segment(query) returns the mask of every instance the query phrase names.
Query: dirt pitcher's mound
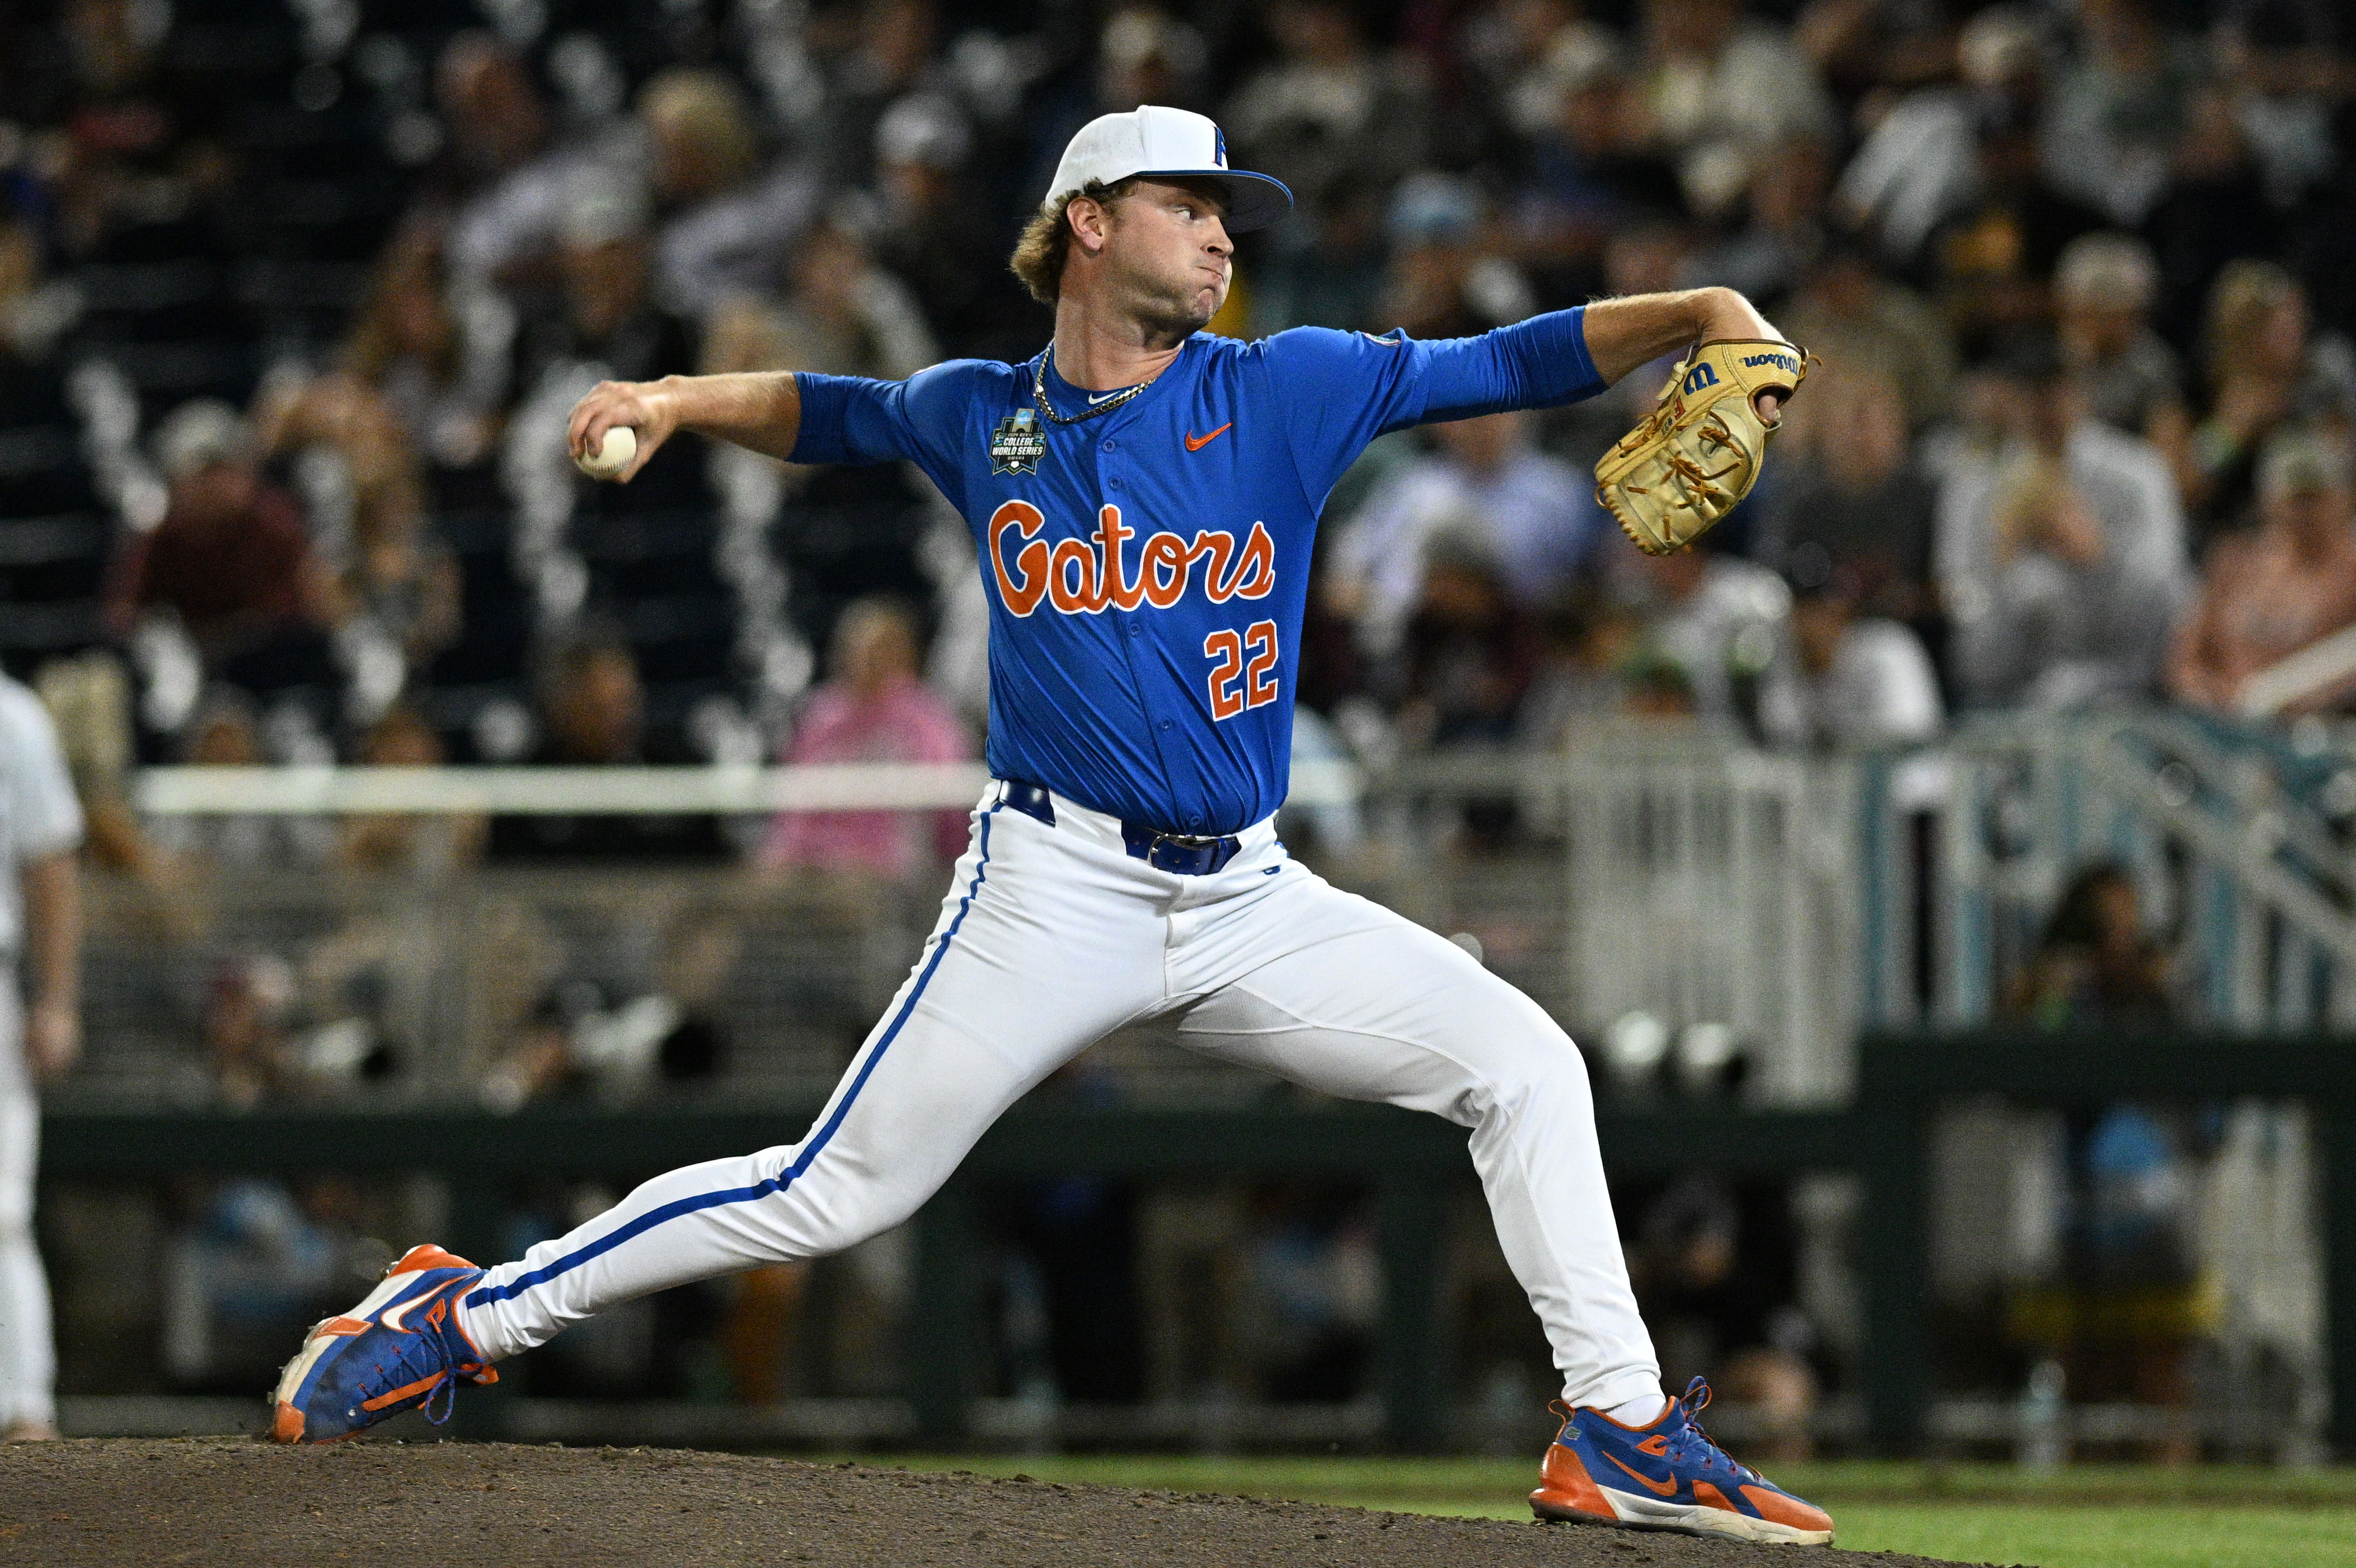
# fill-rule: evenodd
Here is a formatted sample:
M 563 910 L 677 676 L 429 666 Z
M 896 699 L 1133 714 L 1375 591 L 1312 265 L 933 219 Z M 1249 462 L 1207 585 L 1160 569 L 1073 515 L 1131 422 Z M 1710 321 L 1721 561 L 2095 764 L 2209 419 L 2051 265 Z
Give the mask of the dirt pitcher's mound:
M 76 1568 L 88 1564 L 220 1564 L 258 1568 L 342 1563 L 659 1568 L 811 1563 L 977 1568 L 1123 1564 L 1384 1568 L 1638 1568 L 1641 1564 L 1798 1568 L 1794 1549 L 1741 1545 L 1603 1529 L 1440 1519 L 1304 1504 L 872 1469 L 694 1452 L 373 1442 L 294 1450 L 239 1439 L 72 1441 L 0 1447 L 0 1563 Z M 1877 1568 L 1927 1564 L 1923 1559 L 1875 1557 Z

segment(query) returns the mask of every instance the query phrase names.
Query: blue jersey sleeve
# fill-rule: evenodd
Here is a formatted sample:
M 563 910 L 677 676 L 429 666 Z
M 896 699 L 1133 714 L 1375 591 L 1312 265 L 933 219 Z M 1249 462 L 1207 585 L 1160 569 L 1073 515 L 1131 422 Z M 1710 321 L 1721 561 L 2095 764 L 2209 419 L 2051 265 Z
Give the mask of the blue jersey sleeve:
M 977 381 L 1007 368 L 979 360 L 954 360 L 933 366 L 901 382 L 797 372 L 801 418 L 791 461 L 806 464 L 873 464 L 898 460 L 913 461 L 957 501 L 961 470 L 955 457 L 959 436 L 972 413 Z
M 1472 338 L 1432 341 L 1428 347 L 1423 421 L 1447 421 L 1515 409 L 1548 408 L 1580 401 L 1601 392 L 1607 385 L 1595 370 L 1584 336 L 1584 306 L 1540 315 Z
M 1551 407 L 1593 396 L 1605 388 L 1586 349 L 1582 307 L 1546 314 L 1472 338 L 1420 341 L 1397 331 L 1383 337 L 1306 327 L 1277 334 L 1261 346 L 1305 485 L 1319 499 L 1378 435 L 1426 422 L 1461 419 L 1505 410 Z

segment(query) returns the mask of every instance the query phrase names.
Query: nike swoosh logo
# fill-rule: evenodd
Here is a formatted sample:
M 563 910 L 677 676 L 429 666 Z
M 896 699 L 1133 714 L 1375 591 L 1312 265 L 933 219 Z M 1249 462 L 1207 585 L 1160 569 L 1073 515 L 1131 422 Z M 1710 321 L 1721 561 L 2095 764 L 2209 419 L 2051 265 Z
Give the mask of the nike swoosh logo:
M 1119 389 L 1114 392 L 1099 394 L 1088 393 L 1087 402 L 1090 406 L 1100 403 L 1112 397 L 1118 396 L 1129 389 Z
M 1604 1457 L 1655 1494 L 1665 1498 L 1673 1495 L 1679 1484 L 1674 1477 L 1664 1482 L 1656 1482 L 1628 1466 L 1615 1456 L 1606 1454 Z
M 1197 437 L 1189 433 L 1183 438 L 1186 448 L 1190 452 L 1198 451 L 1233 426 L 1231 421 L 1205 435 Z
M 387 1310 L 380 1315 L 380 1321 L 382 1326 L 397 1332 L 413 1332 L 403 1321 L 412 1310 L 429 1304 L 442 1294 L 444 1287 L 436 1286 Z

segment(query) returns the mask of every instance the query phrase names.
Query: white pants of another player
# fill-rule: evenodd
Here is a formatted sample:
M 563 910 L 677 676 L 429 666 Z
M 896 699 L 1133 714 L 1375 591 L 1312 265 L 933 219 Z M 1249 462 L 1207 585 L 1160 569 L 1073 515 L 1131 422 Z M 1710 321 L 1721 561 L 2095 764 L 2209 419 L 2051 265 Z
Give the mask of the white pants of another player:
M 605 1214 L 495 1270 L 464 1300 L 464 1327 L 493 1359 L 528 1348 L 604 1309 L 649 1292 L 764 1263 L 830 1255 L 905 1220 L 944 1182 L 994 1119 L 1061 1065 L 1121 1025 L 1173 1016 L 1186 1047 L 1334 1095 L 1428 1111 L 1472 1129 L 1471 1147 L 1505 1255 L 1543 1324 L 1571 1403 L 1607 1406 L 1658 1393 L 1658 1367 L 1630 1289 L 1601 1164 L 1589 1086 L 1577 1047 L 1540 1008 L 1454 945 L 1377 905 L 1334 888 L 1289 855 L 1267 821 L 1244 832 L 1237 858 L 1210 876 L 1166 874 L 1124 854 L 1119 821 L 1057 797 L 1053 827 L 1001 804 L 994 785 L 976 811 L 972 839 L 923 955 L 802 1143 L 677 1170 L 646 1183 Z
M 29 1071 L 21 1059 L 21 1010 L 16 988 L 5 973 L 0 973 L 0 1434 L 19 1426 L 53 1425 L 55 1367 L 49 1294 L 33 1231 L 34 1180 L 37 1152 L 38 1104 L 29 1086 Z

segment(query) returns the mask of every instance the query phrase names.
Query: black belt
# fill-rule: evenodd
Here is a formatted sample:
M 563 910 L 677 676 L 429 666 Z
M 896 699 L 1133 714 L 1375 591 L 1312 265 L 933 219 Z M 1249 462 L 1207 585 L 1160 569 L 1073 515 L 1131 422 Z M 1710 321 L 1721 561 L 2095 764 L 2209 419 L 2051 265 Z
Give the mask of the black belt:
M 1212 875 L 1226 866 L 1242 850 L 1240 840 L 1233 835 L 1205 837 L 1169 832 L 1123 819 L 1120 825 L 1127 854 L 1158 870 L 1183 875 Z M 1043 787 L 1024 780 L 1005 780 L 1002 803 L 1050 827 L 1056 825 L 1050 792 Z

